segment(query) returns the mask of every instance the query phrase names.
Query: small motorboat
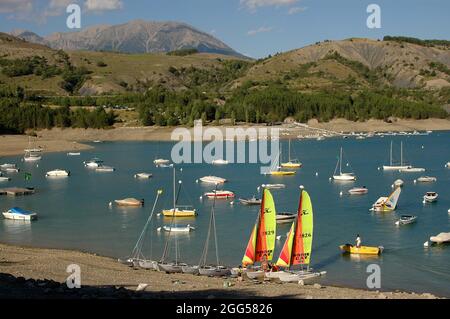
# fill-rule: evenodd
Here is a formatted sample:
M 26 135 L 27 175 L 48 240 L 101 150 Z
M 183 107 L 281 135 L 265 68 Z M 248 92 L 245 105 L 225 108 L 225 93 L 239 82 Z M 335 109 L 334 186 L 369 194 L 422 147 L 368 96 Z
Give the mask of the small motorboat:
M 432 203 L 437 201 L 439 194 L 435 192 L 427 192 L 424 196 L 424 203 Z
M 231 269 L 227 267 L 223 266 L 203 266 L 199 267 L 199 273 L 201 276 L 216 277 L 222 277 L 231 275 Z
M 189 225 L 185 226 L 165 226 L 158 228 L 158 231 L 164 230 L 165 232 L 184 233 L 188 233 L 195 230 L 195 228 Z
M 70 172 L 65 170 L 59 169 L 55 169 L 57 170 L 54 170 L 47 172 L 45 176 L 48 177 L 68 177 L 70 176 Z
M 81 153 L 79 152 L 71 152 L 67 153 L 67 156 L 81 156 Z
M 437 244 L 450 243 L 450 233 L 440 233 L 439 235 L 430 237 L 430 241 L 435 244 Z
M 295 214 L 288 212 L 282 212 L 276 214 L 276 222 L 277 224 L 281 224 L 293 222 L 296 218 L 297 214 Z
M 90 168 L 97 168 L 103 164 L 103 161 L 98 158 L 94 158 L 92 159 L 84 162 L 85 167 Z
M 340 246 L 340 250 L 344 253 L 352 254 L 367 255 L 379 255 L 383 252 L 384 248 L 384 247 L 381 246 L 377 247 L 373 247 L 363 246 L 359 247 L 359 248 L 350 244 L 345 244 L 347 245 L 342 245 Z
M 426 170 L 425 168 L 421 168 L 407 167 L 409 168 L 400 169 L 399 172 L 402 173 L 412 173 L 425 172 Z
M 412 224 L 416 222 L 418 218 L 417 216 L 407 215 L 402 215 L 400 219 L 395 223 L 396 226 L 407 225 Z
M 416 181 L 418 182 L 427 183 L 436 182 L 437 180 L 437 178 L 435 177 L 425 176 L 421 176 L 423 177 L 419 177 Z
M 262 200 L 258 198 L 256 198 L 256 196 L 251 197 L 253 198 L 247 199 L 239 199 L 239 200 L 242 205 L 250 206 L 259 205 L 261 204 Z
M 196 217 L 197 215 L 197 213 L 195 209 L 186 207 L 184 208 L 177 207 L 176 209 L 167 209 L 162 211 L 163 216 L 166 217 Z
M 221 159 L 216 159 L 218 160 L 213 160 L 212 163 L 214 165 L 228 165 L 229 163 L 229 161 Z
M 18 173 L 21 171 L 19 170 L 21 169 L 17 168 L 9 167 L 11 168 L 6 168 L 5 167 L 4 172 L 9 173 Z
M 286 188 L 286 185 L 284 184 L 265 184 L 261 185 L 263 188 L 268 189 L 282 189 Z
M 403 187 L 404 185 L 404 181 L 400 179 L 398 179 L 393 183 L 395 184 L 393 184 L 395 188 L 399 187 Z
M 215 191 L 208 192 L 204 194 L 207 198 L 225 199 L 234 198 L 235 196 L 235 195 L 232 191 L 222 190 L 213 190 Z
M 139 200 L 134 198 L 127 198 L 125 199 L 119 200 L 115 200 L 116 205 L 121 206 L 128 206 L 139 207 L 144 206 L 144 199 Z
M 164 159 L 156 159 L 152 162 L 157 166 L 164 165 L 168 165 L 170 162 L 170 160 Z
M 96 168 L 96 172 L 114 172 L 115 170 L 115 168 L 110 166 L 101 165 Z
M 215 176 L 207 176 L 200 178 L 200 181 L 204 183 L 211 184 L 223 184 L 227 182 L 227 180 L 223 178 Z
M 11 178 L 3 176 L 0 174 L 0 182 L 6 182 L 11 180 Z
M 368 193 L 368 189 L 364 186 L 365 187 L 356 187 L 349 190 L 348 193 L 351 195 L 361 195 L 366 194 Z
M 37 214 L 32 212 L 27 211 L 23 209 L 17 207 L 13 208 L 12 208 L 6 212 L 2 213 L 5 219 L 16 220 L 29 221 L 36 220 L 37 218 Z
M 134 175 L 134 178 L 139 179 L 148 179 L 152 178 L 153 175 L 150 173 L 138 173 Z

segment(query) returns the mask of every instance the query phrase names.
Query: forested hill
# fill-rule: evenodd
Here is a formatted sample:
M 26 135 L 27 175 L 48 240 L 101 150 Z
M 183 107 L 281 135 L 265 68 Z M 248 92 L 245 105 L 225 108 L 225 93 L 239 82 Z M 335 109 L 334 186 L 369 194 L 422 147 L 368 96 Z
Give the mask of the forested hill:
M 157 54 L 127 54 L 104 52 L 68 51 L 54 50 L 44 46 L 32 44 L 8 35 L 0 34 L 0 85 L 10 98 L 15 89 L 19 87 L 23 97 L 16 102 L 20 105 L 30 101 L 44 105 L 63 106 L 91 106 L 120 105 L 135 108 L 138 112 L 141 123 L 147 125 L 167 125 L 192 124 L 193 120 L 199 118 L 212 122 L 227 118 L 234 121 L 257 122 L 270 122 L 281 121 L 290 116 L 302 122 L 315 117 L 323 122 L 339 116 L 353 120 L 365 120 L 370 118 L 385 119 L 391 116 L 419 119 L 433 117 L 447 117 L 444 107 L 450 105 L 450 51 L 447 41 L 434 40 L 428 41 L 411 38 L 389 37 L 382 41 L 363 39 L 350 39 L 339 41 L 324 41 L 299 49 L 254 61 L 215 54 L 200 53 L 194 49 L 181 50 Z M 54 121 L 47 125 L 59 125 Z

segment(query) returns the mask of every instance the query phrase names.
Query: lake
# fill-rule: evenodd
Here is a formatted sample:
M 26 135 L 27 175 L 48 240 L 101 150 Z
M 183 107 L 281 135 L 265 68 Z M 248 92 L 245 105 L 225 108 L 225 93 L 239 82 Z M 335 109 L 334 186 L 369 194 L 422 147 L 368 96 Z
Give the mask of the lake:
M 450 216 L 447 211 L 450 207 L 450 170 L 443 167 L 450 159 L 450 132 L 436 132 L 426 136 L 373 137 L 364 140 L 333 138 L 322 141 L 310 140 L 292 140 L 292 151 L 304 165 L 294 177 L 273 177 L 260 175 L 260 164 L 237 164 L 222 166 L 203 164 L 189 164 L 177 166 L 178 177 L 184 181 L 178 204 L 194 205 L 199 214 L 195 219 L 179 221 L 180 225 L 192 225 L 197 229 L 188 235 L 178 236 L 182 260 L 189 263 L 198 263 L 205 243 L 212 201 L 199 198 L 203 193 L 213 188 L 195 182 L 201 176 L 214 175 L 229 179 L 224 189 L 235 191 L 237 197 L 250 197 L 257 192 L 257 186 L 266 183 L 284 183 L 287 187 L 283 190 L 272 190 L 277 210 L 295 212 L 298 204 L 299 186 L 303 184 L 312 197 L 315 221 L 312 268 L 328 271 L 321 283 L 366 288 L 367 266 L 374 263 L 381 266 L 382 290 L 401 290 L 433 293 L 450 298 L 450 246 L 424 248 L 423 243 L 432 235 L 450 231 Z M 36 195 L 14 198 L 0 195 L 0 211 L 16 206 L 39 213 L 39 220 L 30 224 L 0 219 L 0 242 L 18 245 L 83 250 L 117 258 L 129 255 L 148 217 L 158 188 L 165 190 L 157 209 L 172 207 L 172 168 L 154 168 L 153 161 L 156 157 L 169 158 L 173 144 L 168 142 L 106 142 L 92 145 L 96 148 L 85 152 L 79 157 L 68 157 L 65 153 L 45 154 L 43 160 L 36 165 L 23 163 L 20 156 L 2 158 L 0 163 L 17 162 L 22 171 L 11 175 L 12 181 L 0 184 L 0 188 L 12 186 L 31 186 L 37 189 Z M 235 266 L 240 263 L 258 212 L 258 207 L 241 206 L 236 200 L 234 205 L 224 200 L 217 200 L 216 214 L 220 259 L 222 263 Z M 384 172 L 377 168 L 389 162 L 389 151 L 391 140 L 395 142 L 397 158 L 402 140 L 404 145 L 405 158 L 415 166 L 428 169 L 425 173 Z M 398 208 L 394 213 L 373 213 L 368 210 L 379 197 L 389 195 L 392 190 L 391 186 L 398 177 L 405 181 Z M 359 233 L 365 245 L 385 246 L 383 256 L 368 258 L 343 256 L 338 249 L 339 244 L 353 243 Z M 154 220 L 150 233 L 152 238 L 146 240 L 145 253 L 157 260 L 161 255 L 167 234 L 157 232 L 156 228 L 171 222 L 160 217 Z M 341 145 L 344 149 L 345 162 L 349 162 L 358 179 L 356 183 L 338 183 L 328 181 L 336 166 L 336 161 Z M 113 173 L 97 173 L 84 167 L 83 161 L 97 156 L 118 169 Z M 108 207 L 111 201 L 128 197 L 143 198 L 147 202 L 144 208 L 128 208 Z M 62 180 L 45 179 L 45 173 L 57 168 L 71 171 L 70 178 Z M 393 224 L 403 214 L 412 214 L 420 217 L 415 225 L 398 227 Z M 363 196 L 339 196 L 352 187 L 366 185 L 370 192 Z M 437 191 L 440 195 L 438 203 L 423 205 L 422 196 L 428 191 Z M 436 176 L 439 181 L 429 184 L 414 184 L 413 180 L 422 175 Z M 282 247 L 289 225 L 278 226 L 278 234 L 284 236 L 276 245 L 276 257 Z M 136 180 L 133 175 L 140 172 L 150 172 L 155 176 L 149 180 Z M 32 180 L 25 181 L 24 172 L 32 173 Z M 211 245 L 209 260 L 214 261 L 215 256 Z M 283 141 L 283 149 L 287 151 L 287 142 Z

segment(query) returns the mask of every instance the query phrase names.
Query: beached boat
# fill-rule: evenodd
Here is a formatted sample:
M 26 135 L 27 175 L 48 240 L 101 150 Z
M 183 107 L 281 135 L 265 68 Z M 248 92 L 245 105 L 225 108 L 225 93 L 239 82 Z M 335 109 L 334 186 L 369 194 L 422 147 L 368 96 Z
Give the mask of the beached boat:
M 298 282 L 320 277 L 326 274 L 326 272 L 313 272 L 310 268 L 310 264 L 312 251 L 313 231 L 313 209 L 311 200 L 309 195 L 301 185 L 298 209 L 294 222 L 293 222 L 277 262 L 275 266 L 284 270 L 275 270 L 272 266 L 272 271 L 265 273 L 265 277 L 273 279 L 277 278 L 283 282 Z
M 412 224 L 416 222 L 418 218 L 417 216 L 407 215 L 402 215 L 400 219 L 397 221 L 396 221 L 395 225 L 399 226 L 403 225 L 407 225 Z
M 177 205 L 177 201 L 176 178 L 176 169 L 177 168 L 173 167 L 173 205 L 171 209 L 163 209 L 162 213 L 164 217 L 170 217 L 174 218 L 179 217 L 193 217 L 197 216 L 197 212 L 196 211 L 193 207 L 189 206 L 181 206 Z M 180 179 L 179 183 L 179 187 L 178 194 L 180 193 L 182 185 L 182 181 Z
M 343 153 L 343 149 L 341 146 L 340 152 L 340 156 L 338 157 L 338 161 L 332 178 L 336 181 L 354 181 L 356 180 L 356 176 L 351 172 L 343 172 L 342 169 Z M 338 168 L 339 170 L 339 174 L 337 174 L 338 172 Z
M 373 205 L 371 209 L 371 211 L 382 212 L 390 212 L 396 210 L 397 204 L 401 193 L 401 189 L 400 187 L 395 189 L 393 193 L 388 197 L 380 197 Z
M 213 160 L 212 163 L 214 165 L 228 165 L 229 163 L 229 161 L 221 159 L 216 159 L 218 160 Z
M 357 247 L 350 244 L 345 244 L 347 245 L 342 245 L 340 246 L 340 250 L 344 253 L 350 254 L 367 255 L 379 255 L 383 252 L 384 248 L 384 247 L 381 246 L 377 247 L 373 247 L 365 246 Z
M 427 192 L 424 196 L 424 203 L 432 203 L 437 201 L 439 196 L 438 193 L 434 192 Z
M 249 206 L 256 205 L 260 205 L 262 201 L 261 199 L 257 198 L 256 197 L 256 196 L 251 197 L 253 198 L 245 199 L 241 199 L 240 197 L 239 201 L 241 204 Z
M 427 170 L 424 168 L 419 168 L 411 167 L 407 167 L 409 168 L 399 169 L 400 174 L 401 173 L 415 173 L 424 172 Z
M 351 195 L 363 195 L 368 193 L 368 189 L 365 187 L 356 187 L 351 189 L 347 192 Z
M 37 214 L 33 212 L 30 212 L 20 208 L 16 207 L 12 208 L 6 212 L 2 213 L 5 219 L 16 220 L 30 221 L 38 219 L 37 218 Z
M 437 244 L 450 243 L 450 233 L 443 233 L 445 232 L 441 233 L 436 236 L 434 236 L 430 237 L 430 241 L 435 244 Z
M 227 182 L 228 181 L 224 178 L 219 177 L 215 176 L 204 176 L 199 179 L 201 182 L 209 184 L 223 184 Z
M 134 178 L 139 179 L 148 179 L 152 178 L 153 175 L 150 173 L 138 173 L 134 175 Z
M 187 266 L 182 266 L 182 272 L 185 274 L 197 275 L 199 274 L 199 270 L 200 266 L 196 266 L 186 265 Z
M 159 270 L 159 271 L 164 272 L 168 274 L 178 273 L 182 273 L 183 271 L 183 267 L 189 266 L 185 263 L 175 262 L 168 262 L 170 263 L 162 262 L 158 262 L 157 266 Z
M 289 147 L 288 158 L 288 162 L 282 163 L 281 166 L 283 168 L 292 168 L 290 169 L 300 168 L 302 167 L 302 163 L 297 159 L 295 159 L 291 158 L 291 141 L 289 138 Z
M 291 223 L 291 222 L 295 221 L 297 215 L 293 213 L 287 212 L 276 213 L 276 223 L 279 224 Z
M 207 197 L 208 198 L 227 199 L 234 198 L 235 196 L 235 195 L 232 191 L 222 190 L 213 190 L 215 191 L 208 192 L 203 195 Z
M 126 206 L 139 207 L 144 206 L 144 199 L 139 200 L 134 198 L 128 198 L 124 199 L 118 200 L 113 201 L 119 206 Z
M 101 159 L 97 158 L 94 158 L 88 161 L 83 162 L 85 166 L 85 167 L 90 168 L 97 168 L 103 164 L 103 161 Z
M 264 273 L 268 271 L 268 263 L 273 259 L 276 237 L 276 209 L 272 194 L 268 189 L 263 189 L 263 195 L 259 213 L 251 234 L 242 262 L 242 266 L 245 268 L 252 266 L 256 263 L 260 262 L 262 267 L 261 269 L 256 268 L 256 269 L 246 272 L 247 276 L 252 279 L 264 277 Z
M 398 170 L 410 168 L 412 166 L 404 164 L 403 151 L 403 142 L 401 142 L 401 158 L 400 163 L 395 163 L 393 157 L 393 141 L 391 141 L 390 154 L 390 161 L 389 165 L 385 165 L 383 166 L 383 170 L 389 171 L 392 170 Z
M 45 176 L 48 177 L 68 177 L 70 176 L 70 172 L 65 170 L 59 169 L 55 169 L 57 170 L 54 170 L 47 172 Z
M 114 172 L 115 170 L 115 168 L 110 166 L 101 165 L 99 166 L 95 169 L 97 173 L 98 172 Z
M 436 182 L 437 180 L 437 178 L 435 177 L 425 176 L 421 176 L 423 177 L 420 177 L 415 181 L 420 182 L 427 183 Z

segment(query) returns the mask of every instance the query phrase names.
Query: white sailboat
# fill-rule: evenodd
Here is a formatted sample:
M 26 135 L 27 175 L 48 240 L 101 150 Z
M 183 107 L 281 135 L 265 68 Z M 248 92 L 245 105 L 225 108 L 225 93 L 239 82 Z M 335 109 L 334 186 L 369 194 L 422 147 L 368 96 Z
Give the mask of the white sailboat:
M 404 170 L 412 168 L 410 165 L 405 165 L 404 161 L 403 150 L 403 142 L 401 142 L 401 154 L 400 163 L 395 164 L 393 158 L 393 141 L 391 141 L 390 152 L 390 161 L 389 165 L 385 165 L 383 166 L 383 170 L 387 171 L 396 170 Z
M 351 172 L 343 172 L 342 169 L 343 153 L 343 149 L 341 146 L 340 152 L 340 156 L 338 159 L 338 160 L 333 176 L 333 180 L 340 181 L 354 181 L 356 180 L 356 176 Z M 337 174 L 338 168 L 339 170 L 339 174 Z
M 25 152 L 25 154 L 23 160 L 26 162 L 34 162 L 39 161 L 42 159 L 41 152 L 42 154 L 42 149 L 40 148 L 31 148 L 31 137 L 29 137 L 29 148 L 24 150 Z

